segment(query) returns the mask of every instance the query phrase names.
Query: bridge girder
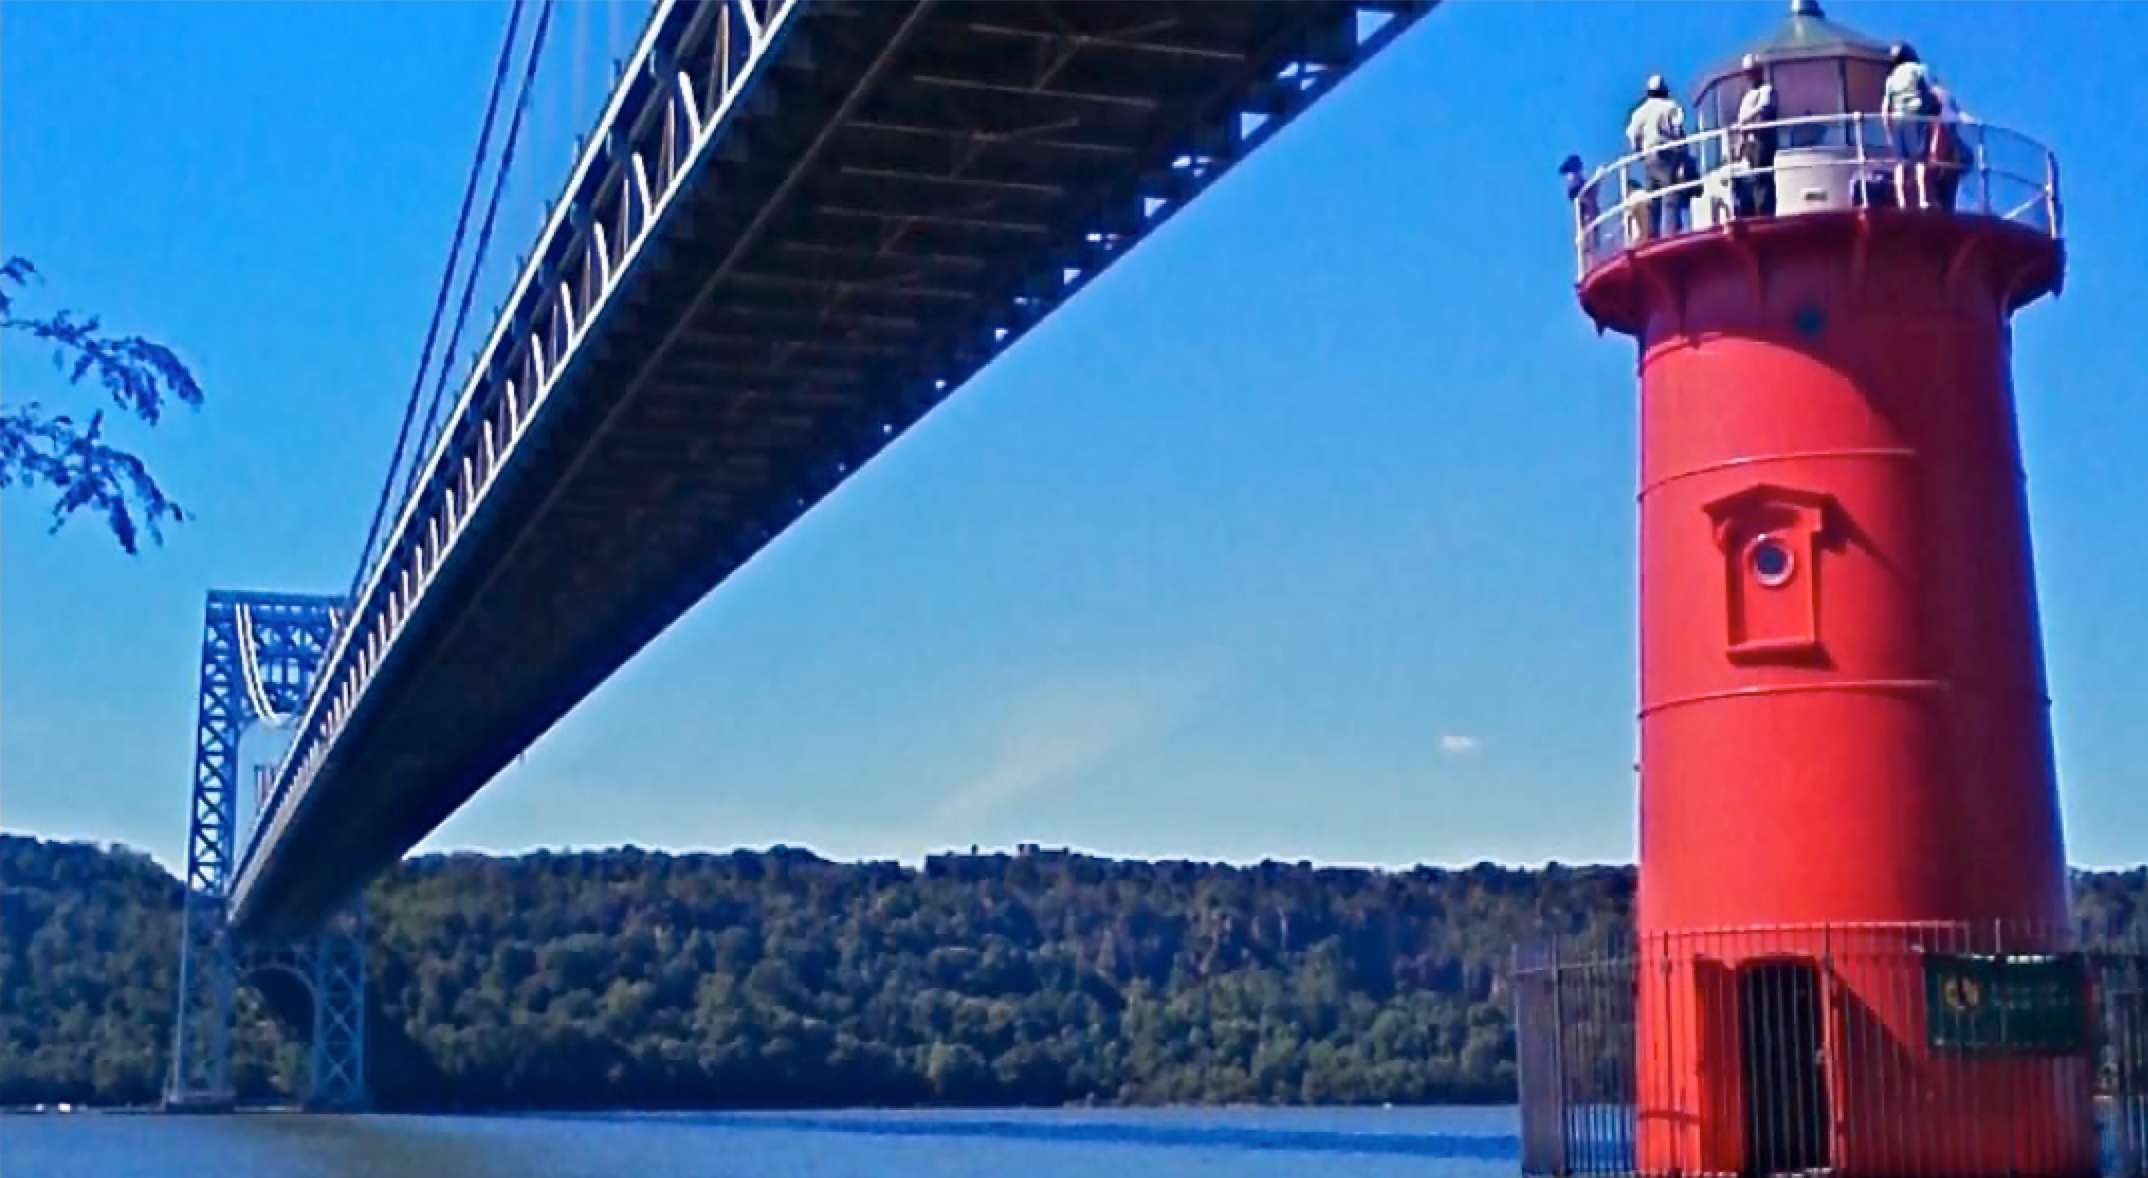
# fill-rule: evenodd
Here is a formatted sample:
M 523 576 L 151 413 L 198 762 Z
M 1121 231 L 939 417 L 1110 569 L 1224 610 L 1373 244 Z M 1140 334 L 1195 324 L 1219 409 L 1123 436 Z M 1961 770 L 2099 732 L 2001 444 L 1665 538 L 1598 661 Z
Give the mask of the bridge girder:
M 739 0 L 698 5 L 658 4 L 389 540 L 354 596 L 355 619 L 333 646 L 233 888 L 237 920 L 265 928 L 307 928 L 357 883 L 406 851 L 617 668 L 849 476 L 1433 6 L 1431 0 L 1271 0 L 1230 4 L 1137 0 L 891 0 L 875 3 Z

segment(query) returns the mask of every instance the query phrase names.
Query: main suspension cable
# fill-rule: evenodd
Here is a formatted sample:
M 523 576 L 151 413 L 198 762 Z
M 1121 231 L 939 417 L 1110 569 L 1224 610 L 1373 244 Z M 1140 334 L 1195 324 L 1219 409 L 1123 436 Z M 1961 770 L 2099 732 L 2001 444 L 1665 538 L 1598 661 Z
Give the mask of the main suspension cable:
M 418 464 L 434 444 L 436 423 L 445 400 L 446 383 L 453 370 L 456 351 L 470 312 L 515 156 L 554 9 L 554 0 L 544 0 L 527 57 L 499 162 L 488 197 L 487 206 L 473 253 L 473 261 L 466 273 L 455 318 L 434 387 L 418 437 L 421 443 L 407 477 L 403 493 L 405 500 L 412 493 L 422 472 Z
M 524 0 L 513 0 L 495 68 L 479 139 L 471 161 L 450 251 L 440 280 L 418 368 L 409 393 L 392 455 L 372 516 L 350 590 L 353 597 L 362 589 L 364 580 L 373 563 L 374 547 L 389 509 L 396 478 L 406 450 L 453 279 L 459 261 L 471 211 L 511 63 Z

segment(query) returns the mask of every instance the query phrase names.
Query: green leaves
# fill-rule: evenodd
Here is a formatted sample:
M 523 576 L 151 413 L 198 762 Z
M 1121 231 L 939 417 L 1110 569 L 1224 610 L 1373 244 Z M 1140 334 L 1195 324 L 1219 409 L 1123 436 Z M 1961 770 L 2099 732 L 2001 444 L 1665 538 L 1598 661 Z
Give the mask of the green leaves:
M 138 554 L 142 533 L 161 545 L 164 524 L 185 522 L 187 512 L 163 490 L 139 456 L 105 439 L 106 408 L 92 409 L 85 423 L 75 413 L 53 413 L 33 400 L 0 412 L 0 488 L 49 488 L 53 493 L 52 532 L 83 510 L 101 517 L 124 552 Z M 29 260 L 13 256 L 0 264 L 0 330 L 18 333 L 49 347 L 54 371 L 61 384 L 73 389 L 92 379 L 112 408 L 151 427 L 158 424 L 170 402 L 199 407 L 205 394 L 191 371 L 168 346 L 141 337 L 108 335 L 98 317 L 79 318 L 68 309 L 44 316 L 16 316 L 14 292 L 40 276 Z
M 467 854 L 409 860 L 370 889 L 372 1077 L 377 1102 L 390 1107 L 775 1107 L 1114 1103 L 1410 1103 L 1512 1099 L 1514 1058 L 1502 977 L 1514 940 L 1544 932 L 1619 936 L 1629 929 L 1633 876 L 1628 867 L 1418 869 L 1403 874 L 1291 866 L 1152 863 L 1053 854 L 933 857 L 924 870 L 827 862 L 798 851 L 677 856 L 623 850 L 499 859 Z M 179 885 L 141 855 L 0 836 L 0 1104 L 61 1100 L 106 1103 L 153 1099 L 169 1039 Z M 242 991 L 235 1071 L 247 1095 L 264 1096 L 295 1083 L 304 1015 L 250 984 Z M 2076 903 L 2093 936 L 2119 941 L 2148 931 L 2148 871 L 2080 875 Z

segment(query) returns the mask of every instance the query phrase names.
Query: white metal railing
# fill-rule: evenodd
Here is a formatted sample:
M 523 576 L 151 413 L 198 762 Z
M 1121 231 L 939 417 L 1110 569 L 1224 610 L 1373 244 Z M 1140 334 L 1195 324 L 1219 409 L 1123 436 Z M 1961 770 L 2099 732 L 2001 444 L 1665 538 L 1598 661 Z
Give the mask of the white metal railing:
M 1800 116 L 1744 127 L 1714 128 L 1648 151 L 1631 153 L 1598 168 L 1573 199 L 1577 274 L 1582 276 L 1629 248 L 1742 220 L 1858 208 L 1898 208 L 1988 217 L 2030 226 L 2055 238 L 2063 234 L 2056 156 L 2027 136 L 1982 122 L 1866 112 Z M 1739 149 L 1771 132 L 1777 143 L 1771 164 L 1757 168 Z
M 393 658 L 407 620 L 568 371 L 574 369 L 582 341 L 608 314 L 658 226 L 678 208 L 680 191 L 716 152 L 714 146 L 744 105 L 739 100 L 768 67 L 810 0 L 657 0 L 642 36 L 604 109 L 444 428 L 429 450 L 380 556 L 369 569 L 295 723 L 296 735 L 278 770 L 263 824 L 247 838 L 231 899 L 241 904 L 257 872 L 257 849 L 281 835 L 379 668 Z M 987 354 L 1019 337 L 1048 306 L 1082 288 L 1102 268 L 1350 72 L 1356 61 L 1412 23 L 1423 9 L 1368 0 L 1352 24 L 1359 56 L 1345 63 L 1325 59 L 1329 48 L 1279 64 L 1256 105 L 1208 132 L 1207 144 L 1174 159 L 1168 177 L 1134 193 L 1130 208 L 1105 207 L 1079 250 L 1047 269 L 1048 285 L 1025 287 L 982 325 Z M 931 379 L 933 397 L 950 390 L 948 376 Z
M 392 653 L 405 620 L 575 357 L 577 346 L 601 315 L 688 177 L 705 158 L 806 0 L 725 0 L 714 5 L 658 0 L 553 209 L 416 482 L 316 676 L 264 811 L 240 856 L 234 900 L 250 885 L 258 847 L 280 833 L 371 678 Z M 646 77 L 655 93 L 633 102 Z

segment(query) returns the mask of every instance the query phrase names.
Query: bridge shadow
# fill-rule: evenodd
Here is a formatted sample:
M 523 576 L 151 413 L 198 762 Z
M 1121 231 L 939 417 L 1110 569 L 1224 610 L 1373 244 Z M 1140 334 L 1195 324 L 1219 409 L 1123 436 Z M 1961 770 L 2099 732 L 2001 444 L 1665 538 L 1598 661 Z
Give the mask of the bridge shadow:
M 1452 1133 L 1366 1132 L 1209 1124 L 1157 1124 L 1123 1120 L 1039 1119 L 858 1114 L 747 1113 L 562 1112 L 514 1114 L 515 1119 L 661 1123 L 737 1132 L 791 1132 L 901 1138 L 1016 1140 L 1068 1144 L 1121 1144 L 1148 1147 L 1395 1156 L 1432 1159 L 1510 1161 L 1519 1157 L 1519 1138 L 1509 1133 L 1464 1134 Z

